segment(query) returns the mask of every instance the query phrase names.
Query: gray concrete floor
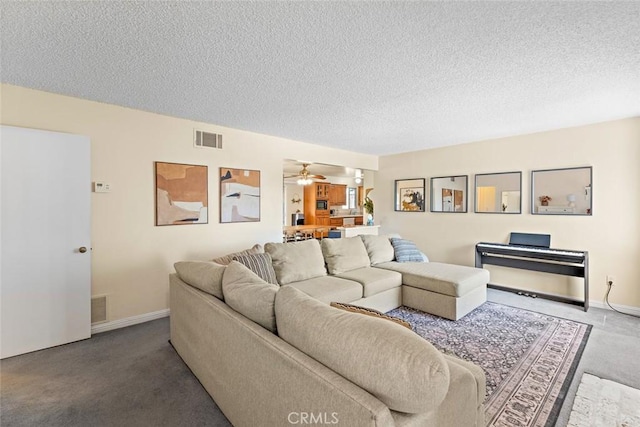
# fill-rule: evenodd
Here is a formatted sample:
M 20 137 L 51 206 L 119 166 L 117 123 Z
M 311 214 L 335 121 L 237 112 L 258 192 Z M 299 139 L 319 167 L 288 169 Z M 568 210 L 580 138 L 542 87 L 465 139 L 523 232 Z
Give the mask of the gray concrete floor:
M 573 305 L 519 295 L 512 293 L 489 289 L 488 294 L 488 300 L 495 302 L 572 320 L 593 325 L 590 336 L 555 426 L 564 427 L 568 424 L 569 417 L 577 389 L 583 372 L 587 372 L 602 378 L 607 379 L 640 389 L 640 318 L 620 314 L 610 310 L 595 308 L 589 308 L 588 312 L 584 312 L 582 308 Z

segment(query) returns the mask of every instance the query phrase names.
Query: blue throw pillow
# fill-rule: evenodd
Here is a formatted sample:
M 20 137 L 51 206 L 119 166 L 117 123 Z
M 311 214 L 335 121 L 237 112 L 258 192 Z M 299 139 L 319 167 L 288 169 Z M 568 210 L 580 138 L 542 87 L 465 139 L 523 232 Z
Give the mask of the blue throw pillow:
M 424 260 L 422 254 L 413 242 L 409 240 L 398 238 L 391 238 L 391 243 L 393 247 L 396 261 L 401 262 L 423 262 Z

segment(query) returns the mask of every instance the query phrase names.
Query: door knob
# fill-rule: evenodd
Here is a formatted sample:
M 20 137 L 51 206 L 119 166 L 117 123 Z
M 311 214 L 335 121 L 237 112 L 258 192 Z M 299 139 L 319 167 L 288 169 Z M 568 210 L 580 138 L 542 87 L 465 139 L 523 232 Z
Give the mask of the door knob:
M 80 253 L 84 253 L 87 252 L 87 248 L 83 246 L 84 247 L 81 247 L 78 249 Z

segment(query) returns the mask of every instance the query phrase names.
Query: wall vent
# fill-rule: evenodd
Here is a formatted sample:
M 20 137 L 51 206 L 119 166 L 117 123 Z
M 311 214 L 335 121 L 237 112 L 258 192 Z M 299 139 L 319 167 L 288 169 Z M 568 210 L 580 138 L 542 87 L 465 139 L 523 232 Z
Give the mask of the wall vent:
M 195 135 L 194 143 L 195 147 L 203 148 L 207 148 L 222 149 L 222 136 L 223 135 L 196 130 Z
M 91 298 L 91 324 L 106 322 L 107 320 L 107 295 L 101 295 L 99 296 L 95 296 Z

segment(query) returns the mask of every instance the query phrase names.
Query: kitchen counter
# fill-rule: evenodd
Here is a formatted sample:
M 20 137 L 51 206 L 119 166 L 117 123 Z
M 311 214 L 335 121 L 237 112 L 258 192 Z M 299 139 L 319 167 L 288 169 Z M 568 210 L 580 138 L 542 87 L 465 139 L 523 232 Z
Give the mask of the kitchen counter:
M 341 232 L 341 237 L 353 237 L 359 235 L 378 235 L 380 226 L 378 225 L 369 226 L 365 225 L 360 225 L 356 226 L 338 227 L 337 226 L 336 230 Z
M 350 218 L 361 217 L 364 215 L 362 214 L 354 214 L 352 215 L 330 215 L 330 218 Z

